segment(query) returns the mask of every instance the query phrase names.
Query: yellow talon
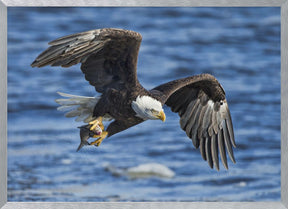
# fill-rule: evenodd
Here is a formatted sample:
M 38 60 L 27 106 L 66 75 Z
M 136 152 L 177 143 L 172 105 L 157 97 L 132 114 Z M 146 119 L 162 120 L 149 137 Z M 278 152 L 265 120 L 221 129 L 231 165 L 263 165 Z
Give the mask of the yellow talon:
M 103 132 L 104 129 L 104 126 L 101 122 L 99 125 L 99 126 Z
M 93 138 L 95 138 L 100 137 L 98 139 L 90 143 L 90 145 L 100 146 L 100 145 L 104 139 L 105 139 L 108 134 L 108 132 L 104 131 L 100 134 L 102 135 L 94 135 Z
M 91 137 L 93 138 L 97 138 L 101 137 L 101 133 L 100 135 L 96 135 L 96 134 Z
M 90 127 L 90 131 L 94 131 L 98 125 L 103 131 L 104 129 L 104 125 L 102 123 L 102 117 L 99 117 L 94 120 L 90 122 L 89 121 L 89 125 L 93 125 Z

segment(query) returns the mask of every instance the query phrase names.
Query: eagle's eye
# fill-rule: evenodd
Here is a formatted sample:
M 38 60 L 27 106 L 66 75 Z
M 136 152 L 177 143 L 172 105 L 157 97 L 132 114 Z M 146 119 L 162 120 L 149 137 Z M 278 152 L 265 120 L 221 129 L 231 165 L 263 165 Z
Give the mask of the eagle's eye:
M 152 114 L 157 114 L 159 112 L 154 109 L 152 109 L 150 110 Z

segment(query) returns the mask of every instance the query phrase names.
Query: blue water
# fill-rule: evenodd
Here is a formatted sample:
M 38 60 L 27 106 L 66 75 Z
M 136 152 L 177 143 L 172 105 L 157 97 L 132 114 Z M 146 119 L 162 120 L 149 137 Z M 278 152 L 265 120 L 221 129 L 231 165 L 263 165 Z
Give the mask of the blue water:
M 280 8 L 8 8 L 8 201 L 280 201 L 280 21 Z M 66 69 L 47 67 L 33 70 L 30 65 L 37 55 L 47 47 L 48 42 L 61 36 L 92 29 L 105 27 L 122 28 L 141 32 L 143 39 L 139 55 L 138 70 L 138 77 L 143 86 L 149 89 L 162 83 L 175 79 L 201 73 L 211 73 L 219 80 L 225 89 L 233 121 L 237 146 L 234 152 L 237 164 L 229 163 L 229 171 L 225 170 L 221 164 L 220 171 L 211 170 L 179 126 L 179 117 L 165 107 L 167 119 L 165 123 L 158 121 L 148 121 L 103 141 L 100 147 L 85 147 L 79 152 L 75 151 L 80 140 L 77 126 L 82 125 L 56 111 L 57 104 L 53 101 L 57 96 L 56 91 L 88 96 L 95 96 L 94 88 L 90 86 L 79 69 L 79 65 Z M 122 169 L 140 165 L 146 163 L 159 163 L 166 166 L 175 172 L 173 179 L 156 177 L 132 179 L 126 176 L 116 176 L 106 170 L 106 164 Z

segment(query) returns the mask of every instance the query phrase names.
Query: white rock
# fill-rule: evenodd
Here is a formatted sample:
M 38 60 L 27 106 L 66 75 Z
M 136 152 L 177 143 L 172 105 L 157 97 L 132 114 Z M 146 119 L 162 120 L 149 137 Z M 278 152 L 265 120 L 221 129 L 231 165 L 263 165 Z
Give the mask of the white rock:
M 171 178 L 175 176 L 175 173 L 170 169 L 164 165 L 156 163 L 148 163 L 146 164 L 142 164 L 135 167 L 128 168 L 127 170 L 127 174 L 131 177 L 136 178 L 153 176 L 157 176 L 162 177 Z

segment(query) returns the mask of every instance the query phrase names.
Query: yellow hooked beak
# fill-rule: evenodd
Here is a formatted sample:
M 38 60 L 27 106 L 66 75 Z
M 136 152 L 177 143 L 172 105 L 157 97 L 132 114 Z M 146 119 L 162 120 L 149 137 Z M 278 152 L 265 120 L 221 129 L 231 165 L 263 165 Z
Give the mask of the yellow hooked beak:
M 166 116 L 164 112 L 165 111 L 160 111 L 159 114 L 156 115 L 156 117 L 164 122 L 165 122 L 166 118 Z

